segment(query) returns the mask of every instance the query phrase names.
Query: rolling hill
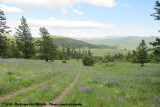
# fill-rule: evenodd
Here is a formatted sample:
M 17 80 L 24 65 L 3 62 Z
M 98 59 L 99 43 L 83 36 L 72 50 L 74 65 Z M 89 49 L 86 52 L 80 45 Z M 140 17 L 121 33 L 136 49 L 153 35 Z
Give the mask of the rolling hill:
M 79 39 L 77 40 L 82 40 L 82 41 L 96 45 L 105 45 L 113 47 L 117 47 L 119 49 L 126 49 L 124 48 L 129 49 L 136 49 L 139 44 L 140 43 L 142 39 L 144 39 L 148 47 L 148 48 L 152 48 L 152 46 L 148 43 L 156 40 L 155 39 L 156 37 L 154 36 L 146 37 L 130 36 L 129 36 L 127 37 L 111 38 L 100 38 L 96 39 L 98 38 L 89 39 L 85 38 Z
M 53 36 L 51 37 L 55 39 L 54 40 L 58 46 L 58 47 L 63 48 L 61 47 L 68 48 L 66 47 L 75 48 L 101 48 L 95 45 L 90 44 L 83 41 L 77 40 L 71 38 L 59 36 Z

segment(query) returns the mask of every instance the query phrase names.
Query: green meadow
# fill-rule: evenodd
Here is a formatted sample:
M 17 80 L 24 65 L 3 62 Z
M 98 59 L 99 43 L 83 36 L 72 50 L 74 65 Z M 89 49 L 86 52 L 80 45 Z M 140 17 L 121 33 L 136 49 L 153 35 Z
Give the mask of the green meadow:
M 108 54 L 112 55 L 120 53 L 125 54 L 127 54 L 129 50 L 130 51 L 132 52 L 134 50 L 130 50 L 116 49 L 90 49 L 93 54 L 93 55 L 98 56 L 104 56 Z
M 82 65 L 82 61 L 72 60 L 67 60 L 67 64 L 63 64 L 61 60 L 56 60 L 53 62 L 47 62 L 40 60 L 35 60 L 13 59 L 0 59 L 0 103 L 0 107 L 4 107 L 6 104 L 11 103 L 13 107 L 18 107 L 14 103 L 33 104 L 40 103 L 51 102 L 61 94 L 74 80 L 79 71 L 81 73 L 74 86 L 63 98 L 59 103 L 62 104 L 82 104 L 82 107 L 144 107 L 160 107 L 160 64 L 147 63 L 144 67 L 140 67 L 140 64 L 135 64 L 127 62 L 112 62 L 106 64 L 102 63 L 97 63 L 93 66 L 87 67 Z M 27 107 L 31 107 L 29 105 L 25 105 Z M 37 106 L 36 104 L 31 106 Z

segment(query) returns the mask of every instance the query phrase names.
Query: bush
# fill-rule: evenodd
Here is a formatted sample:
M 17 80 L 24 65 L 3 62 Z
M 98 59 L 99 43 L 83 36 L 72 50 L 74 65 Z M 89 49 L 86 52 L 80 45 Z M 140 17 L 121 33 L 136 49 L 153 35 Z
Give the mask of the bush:
M 63 57 L 62 63 L 66 63 L 65 57 L 64 59 Z
M 85 56 L 82 61 L 83 65 L 86 66 L 93 66 L 95 62 L 94 58 L 91 56 Z

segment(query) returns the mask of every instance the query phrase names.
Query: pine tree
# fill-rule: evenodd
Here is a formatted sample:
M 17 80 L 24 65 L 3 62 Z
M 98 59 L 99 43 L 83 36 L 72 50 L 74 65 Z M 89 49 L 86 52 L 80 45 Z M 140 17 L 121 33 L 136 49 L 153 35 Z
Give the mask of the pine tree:
M 7 45 L 9 40 L 6 38 L 7 37 L 3 35 L 6 34 L 7 34 L 11 31 L 7 31 L 5 30 L 9 28 L 10 27 L 6 26 L 6 18 L 4 13 L 0 8 L 0 57 L 5 57 L 7 54 L 8 45 Z
M 19 58 L 20 56 L 20 54 L 16 45 L 15 41 L 11 41 L 10 44 L 11 57 L 15 58 Z
M 88 55 L 91 56 L 92 55 L 89 49 L 88 51 Z
M 153 53 L 155 56 L 155 60 L 160 62 L 160 39 L 158 38 L 156 38 L 156 41 L 152 42 L 150 42 L 151 46 L 152 44 L 154 48 L 155 47 L 156 48 Z
M 144 64 L 145 63 L 149 62 L 148 61 L 147 47 L 145 42 L 146 41 L 142 40 L 137 49 L 137 60 L 139 64 L 140 62 L 142 67 Z
M 16 37 L 16 42 L 18 50 L 22 53 L 23 57 L 26 59 L 33 57 L 35 53 L 34 43 L 33 40 L 34 40 L 32 36 L 29 28 L 25 18 L 22 16 L 21 23 L 18 27 L 17 29 L 16 27 L 16 32 L 14 36 Z
M 54 60 L 54 59 L 56 56 L 57 47 L 50 35 L 48 31 L 48 30 L 43 27 L 38 30 L 40 30 L 40 34 L 42 38 L 41 39 L 39 42 L 40 50 L 39 48 L 41 58 L 46 60 L 47 63 L 49 59 L 50 60 Z
M 150 42 L 151 46 L 152 44 L 154 48 L 155 46 L 156 48 L 154 52 L 155 58 L 157 61 L 160 61 L 160 38 L 156 38 L 156 41 L 154 42 Z M 156 4 L 154 8 L 156 12 L 157 13 L 152 13 L 154 14 L 150 15 L 155 17 L 155 20 L 160 20 L 160 2 L 157 0 L 156 3 Z
M 156 4 L 154 8 L 156 12 L 157 13 L 152 13 L 154 14 L 150 15 L 155 17 L 155 20 L 160 20 L 160 2 L 157 0 L 156 3 Z
M 66 51 L 67 52 L 67 56 L 70 57 L 71 56 L 71 52 L 69 46 Z

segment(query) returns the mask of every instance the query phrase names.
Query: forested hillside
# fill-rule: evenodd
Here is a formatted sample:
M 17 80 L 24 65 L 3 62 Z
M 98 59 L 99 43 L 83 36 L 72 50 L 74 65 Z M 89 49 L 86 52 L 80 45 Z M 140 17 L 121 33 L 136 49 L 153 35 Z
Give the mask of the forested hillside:
M 62 49 L 62 47 L 67 48 L 67 47 L 74 48 L 85 48 L 83 47 L 92 48 L 100 48 L 98 46 L 87 43 L 82 41 L 69 38 L 65 37 L 57 36 L 52 36 L 52 38 L 54 38 L 55 43 L 59 46 L 57 47 L 61 47 Z

